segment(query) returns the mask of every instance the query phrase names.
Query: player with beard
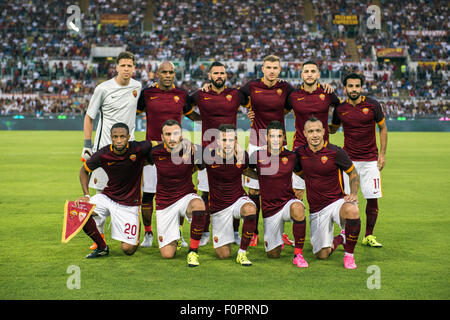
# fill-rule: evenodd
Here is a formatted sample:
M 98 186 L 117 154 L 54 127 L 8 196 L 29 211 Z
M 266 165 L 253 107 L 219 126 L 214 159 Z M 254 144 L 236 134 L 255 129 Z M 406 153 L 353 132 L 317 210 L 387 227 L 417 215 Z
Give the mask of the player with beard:
M 164 61 L 159 65 L 156 73 L 158 80 L 157 84 L 148 87 L 142 90 L 138 102 L 137 109 L 137 113 L 146 112 L 146 140 L 161 141 L 161 128 L 164 121 L 171 119 L 177 120 L 181 124 L 183 115 L 194 121 L 200 120 L 200 118 L 191 105 L 188 93 L 184 89 L 174 86 L 175 74 L 175 67 L 173 63 L 168 61 Z M 153 201 L 156 191 L 157 179 L 156 166 L 147 164 L 144 168 L 142 189 L 143 193 L 142 200 L 142 215 L 145 232 L 144 238 L 141 244 L 142 247 L 148 247 L 152 246 L 153 238 L 153 233 L 151 224 L 153 212 Z M 181 236 L 178 248 L 185 247 L 188 245 Z M 180 222 L 180 232 L 182 233 L 183 218 Z
M 225 85 L 227 78 L 226 68 L 221 62 L 213 62 L 210 67 L 208 75 L 210 82 L 207 91 L 203 90 L 196 90 L 190 96 L 191 103 L 198 106 L 202 125 L 202 147 L 205 148 L 210 145 L 214 148 L 215 141 L 218 137 L 219 133 L 218 127 L 222 124 L 231 124 L 236 126 L 237 122 L 237 115 L 239 107 L 248 103 L 248 99 L 243 93 L 236 89 L 226 87 Z M 207 205 L 209 202 L 209 189 L 207 173 L 205 169 L 198 172 L 198 189 L 202 191 L 202 198 Z M 210 219 L 209 214 L 207 214 L 204 231 L 200 245 L 206 245 L 210 240 L 210 235 L 209 231 Z M 234 219 L 234 229 L 235 243 L 239 245 L 241 241 L 239 235 L 239 225 L 240 219 Z
M 371 98 L 361 95 L 362 88 L 364 84 L 364 80 L 363 76 L 355 73 L 350 73 L 343 79 L 344 89 L 347 95 L 348 99 L 337 107 L 334 111 L 330 133 L 334 134 L 342 123 L 344 134 L 344 149 L 352 160 L 359 175 L 362 194 L 367 201 L 366 208 L 366 227 L 365 236 L 362 243 L 372 247 L 382 247 L 373 234 L 373 230 L 379 213 L 378 206 L 378 198 L 382 198 L 381 177 L 380 172 L 384 167 L 388 136 L 384 113 L 379 102 Z M 376 140 L 376 124 L 379 130 L 380 150 L 378 151 Z M 347 193 L 349 188 L 348 184 L 348 176 L 344 174 L 344 181 Z
M 158 239 L 161 256 L 168 259 L 173 258 L 177 250 L 177 243 L 180 238 L 179 225 L 179 217 L 187 218 L 191 224 L 190 233 L 191 238 L 189 251 L 187 257 L 187 262 L 189 267 L 195 267 L 199 265 L 198 256 L 198 248 L 204 226 L 205 210 L 205 205 L 203 201 L 197 194 L 192 181 L 192 174 L 197 170 L 197 166 L 194 162 L 194 155 L 189 152 L 187 155 L 183 154 L 182 142 L 182 132 L 181 125 L 175 120 L 166 120 L 162 125 L 162 129 L 161 137 L 162 143 L 152 149 L 150 156 L 149 162 L 155 165 L 157 169 L 156 206 L 156 215 Z
M 292 150 L 295 150 L 299 147 L 307 143 L 306 139 L 303 133 L 304 126 L 307 120 L 313 115 L 321 121 L 325 129 L 324 140 L 328 141 L 329 137 L 328 122 L 328 116 L 330 108 L 339 105 L 339 100 L 335 93 L 327 93 L 324 88 L 319 82 L 320 76 L 320 71 L 318 65 L 313 61 L 307 61 L 303 63 L 301 76 L 303 83 L 299 89 L 293 91 L 288 98 L 288 110 L 293 110 L 295 118 L 295 125 L 296 131 L 294 137 Z M 305 181 L 295 174 L 293 176 L 293 188 L 297 198 L 302 199 L 305 187 Z

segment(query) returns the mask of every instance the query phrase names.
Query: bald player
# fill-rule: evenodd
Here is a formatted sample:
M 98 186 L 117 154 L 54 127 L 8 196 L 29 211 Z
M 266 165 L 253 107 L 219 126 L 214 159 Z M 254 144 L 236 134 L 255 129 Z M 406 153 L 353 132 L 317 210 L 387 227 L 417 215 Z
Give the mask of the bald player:
M 354 250 L 360 231 L 360 221 L 358 203 L 359 178 L 354 165 L 344 150 L 324 140 L 325 130 L 321 121 L 312 116 L 305 124 L 304 133 L 308 144 L 300 147 L 295 151 L 297 156 L 295 172 L 301 175 L 305 181 L 307 198 L 310 212 L 310 233 L 313 252 L 318 259 L 327 259 L 338 245 L 343 243 L 345 252 L 344 259 L 344 268 L 349 269 L 357 268 L 354 257 Z M 350 178 L 350 194 L 345 194 L 342 183 L 342 172 L 346 172 Z M 345 238 L 341 233 L 333 238 L 334 223 L 341 227 L 345 225 Z

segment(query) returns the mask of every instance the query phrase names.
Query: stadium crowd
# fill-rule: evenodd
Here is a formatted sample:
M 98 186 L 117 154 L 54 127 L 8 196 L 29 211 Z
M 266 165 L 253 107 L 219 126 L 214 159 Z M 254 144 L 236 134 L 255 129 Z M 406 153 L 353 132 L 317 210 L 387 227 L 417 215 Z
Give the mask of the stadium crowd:
M 83 112 L 97 83 L 114 75 L 114 65 L 108 62 L 87 64 L 92 45 L 107 46 L 127 46 L 127 50 L 133 52 L 141 63 L 137 64 L 135 78 L 145 86 L 154 81 L 156 64 L 141 62 L 148 60 L 183 60 L 187 69 L 177 71 L 178 85 L 190 90 L 201 86 L 207 78 L 206 66 L 200 60 L 261 60 L 266 54 L 276 54 L 284 61 L 304 61 L 310 59 L 319 61 L 322 77 L 334 85 L 339 96 L 344 96 L 340 78 L 348 71 L 363 72 L 367 80 L 365 89 L 367 94 L 386 102 L 386 112 L 394 114 L 411 114 L 420 115 L 447 113 L 445 102 L 435 103 L 436 98 L 448 98 L 448 64 L 419 65 L 416 69 L 408 66 L 396 80 L 393 76 L 397 71 L 394 64 L 362 63 L 373 58 L 373 47 L 405 47 L 412 61 L 448 61 L 448 6 L 442 0 L 397 2 L 380 1 L 383 23 L 383 30 L 367 30 L 362 22 L 358 30 L 331 23 L 335 14 L 356 14 L 361 22 L 369 16 L 366 11 L 369 1 L 338 1 L 328 2 L 312 0 L 316 21 L 305 21 L 305 8 L 301 1 L 290 0 L 261 5 L 261 1 L 253 0 L 243 3 L 236 0 L 182 2 L 173 0 L 155 1 L 153 33 L 142 33 L 142 27 L 148 0 L 113 1 L 89 0 L 89 10 L 82 14 L 82 33 L 69 33 L 65 24 L 68 2 L 35 0 L 28 2 L 14 1 L 0 2 L 0 32 L 2 36 L 0 55 L 0 114 L 56 112 Z M 236 86 L 261 75 L 257 65 L 251 71 L 243 64 L 229 67 L 229 85 Z M 351 29 L 355 34 L 361 61 L 347 64 L 350 56 L 345 39 Z M 101 23 L 102 14 L 128 14 L 128 26 L 116 26 Z M 301 72 L 299 64 L 288 64 L 280 76 L 298 86 Z M 22 94 L 39 94 L 37 98 L 19 96 Z

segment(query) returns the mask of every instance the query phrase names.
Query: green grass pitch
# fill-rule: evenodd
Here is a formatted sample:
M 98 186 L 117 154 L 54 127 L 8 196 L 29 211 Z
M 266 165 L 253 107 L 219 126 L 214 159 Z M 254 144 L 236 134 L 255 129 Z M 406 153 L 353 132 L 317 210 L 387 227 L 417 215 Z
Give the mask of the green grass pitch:
M 78 179 L 82 138 L 82 132 L 58 131 L 0 131 L 0 136 L 5 148 L 0 155 L 0 256 L 0 299 L 185 299 L 189 300 L 204 299 L 224 300 L 233 299 L 279 300 L 330 299 L 450 299 L 450 258 L 449 254 L 450 232 L 450 166 L 450 133 L 393 132 L 389 134 L 387 162 L 382 174 L 383 197 L 380 201 L 380 213 L 374 234 L 385 247 L 378 249 L 361 246 L 362 233 L 355 251 L 358 270 L 345 270 L 342 263 L 344 251 L 341 247 L 326 261 L 315 260 L 311 251 L 308 222 L 304 254 L 311 267 L 301 270 L 292 265 L 293 248 L 285 248 L 280 259 L 270 260 L 266 257 L 262 242 L 255 248 L 249 248 L 249 257 L 253 264 L 250 268 L 242 268 L 234 260 L 238 247 L 233 245 L 232 257 L 225 260 L 217 260 L 212 246 L 200 247 L 200 268 L 186 267 L 186 248 L 170 260 L 162 259 L 156 246 L 149 248 L 141 248 L 132 256 L 126 256 L 121 252 L 119 242 L 110 239 L 110 231 L 106 228 L 106 239 L 111 248 L 110 257 L 93 260 L 85 259 L 91 240 L 82 232 L 67 244 L 61 243 L 64 201 L 76 199 L 82 193 Z M 70 270 L 71 265 L 80 269 L 80 289 L 70 289 Z M 365 202 L 360 196 L 360 207 L 363 233 L 365 229 Z M 342 133 L 331 136 L 331 142 L 342 146 Z M 184 237 L 189 238 L 189 226 L 186 221 L 184 229 Z M 286 232 L 292 237 L 291 223 L 286 223 Z M 144 139 L 144 132 L 139 132 L 136 139 Z M 379 284 L 378 288 L 370 289 L 371 285 Z M 261 218 L 259 229 L 263 235 Z

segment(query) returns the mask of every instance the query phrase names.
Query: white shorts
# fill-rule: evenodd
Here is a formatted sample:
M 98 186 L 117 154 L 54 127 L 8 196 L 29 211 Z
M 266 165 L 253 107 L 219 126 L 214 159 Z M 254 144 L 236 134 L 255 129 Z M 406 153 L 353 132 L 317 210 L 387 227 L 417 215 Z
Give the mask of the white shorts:
M 382 197 L 382 192 L 380 171 L 378 170 L 377 161 L 370 161 L 366 162 L 362 161 L 353 161 L 356 170 L 360 177 L 360 186 L 362 194 L 365 199 L 373 199 Z M 344 181 L 345 193 L 348 194 L 350 193 L 349 179 L 348 175 L 344 172 Z
M 109 180 L 107 175 L 103 168 L 99 168 L 95 169 L 91 174 L 89 182 L 89 187 L 95 189 L 99 191 L 101 191 L 107 186 L 108 180 Z
M 156 210 L 156 215 L 157 229 L 159 248 L 161 248 L 174 241 L 177 241 L 180 237 L 179 220 L 181 216 L 187 219 L 190 224 L 192 220 L 186 216 L 186 211 L 191 200 L 196 199 L 201 199 L 198 195 L 194 193 L 190 193 L 179 200 L 173 204 L 166 208 L 161 210 Z
M 342 206 L 346 201 L 342 198 L 332 203 L 318 212 L 310 213 L 310 241 L 312 246 L 312 250 L 314 254 L 321 250 L 323 248 L 331 247 L 333 242 L 334 236 L 334 226 L 333 221 L 341 227 L 340 217 L 339 213 Z
M 267 218 L 264 218 L 264 237 L 265 251 L 267 252 L 272 250 L 277 247 L 282 245 L 283 241 L 282 237 L 284 230 L 284 222 L 292 221 L 290 214 L 290 208 L 293 203 L 298 202 L 304 205 L 303 202 L 297 199 L 290 199 L 284 206 L 280 211 L 273 215 Z
M 204 169 L 197 171 L 198 175 L 197 174 L 198 180 L 197 189 L 201 191 L 208 192 L 209 192 L 208 178 L 206 169 Z
M 156 193 L 157 177 L 157 170 L 155 165 L 145 165 L 143 169 L 143 174 L 142 191 L 148 193 Z
M 246 187 L 253 189 L 259 190 L 259 181 L 256 179 L 251 178 L 243 175 L 242 178 L 243 182 L 243 186 Z M 248 154 L 250 159 L 252 158 L 252 153 L 253 153 L 261 149 L 263 147 L 259 147 L 251 144 L 248 144 L 247 151 Z
M 140 217 L 139 206 L 130 206 L 122 205 L 112 200 L 107 196 L 103 194 L 95 194 L 90 200 L 90 202 L 96 205 L 94 212 L 100 216 L 103 220 L 110 216 L 111 216 L 111 237 L 116 240 L 133 245 L 139 245 Z
M 234 236 L 233 219 L 240 219 L 241 215 L 240 213 L 242 206 L 248 203 L 255 204 L 250 198 L 246 196 L 242 196 L 233 204 L 226 208 L 211 215 L 211 224 L 212 228 L 213 244 L 214 248 L 221 247 L 235 241 Z
M 304 179 L 303 179 L 296 174 L 294 172 L 292 175 L 292 185 L 293 189 L 304 190 L 305 190 L 305 183 Z

